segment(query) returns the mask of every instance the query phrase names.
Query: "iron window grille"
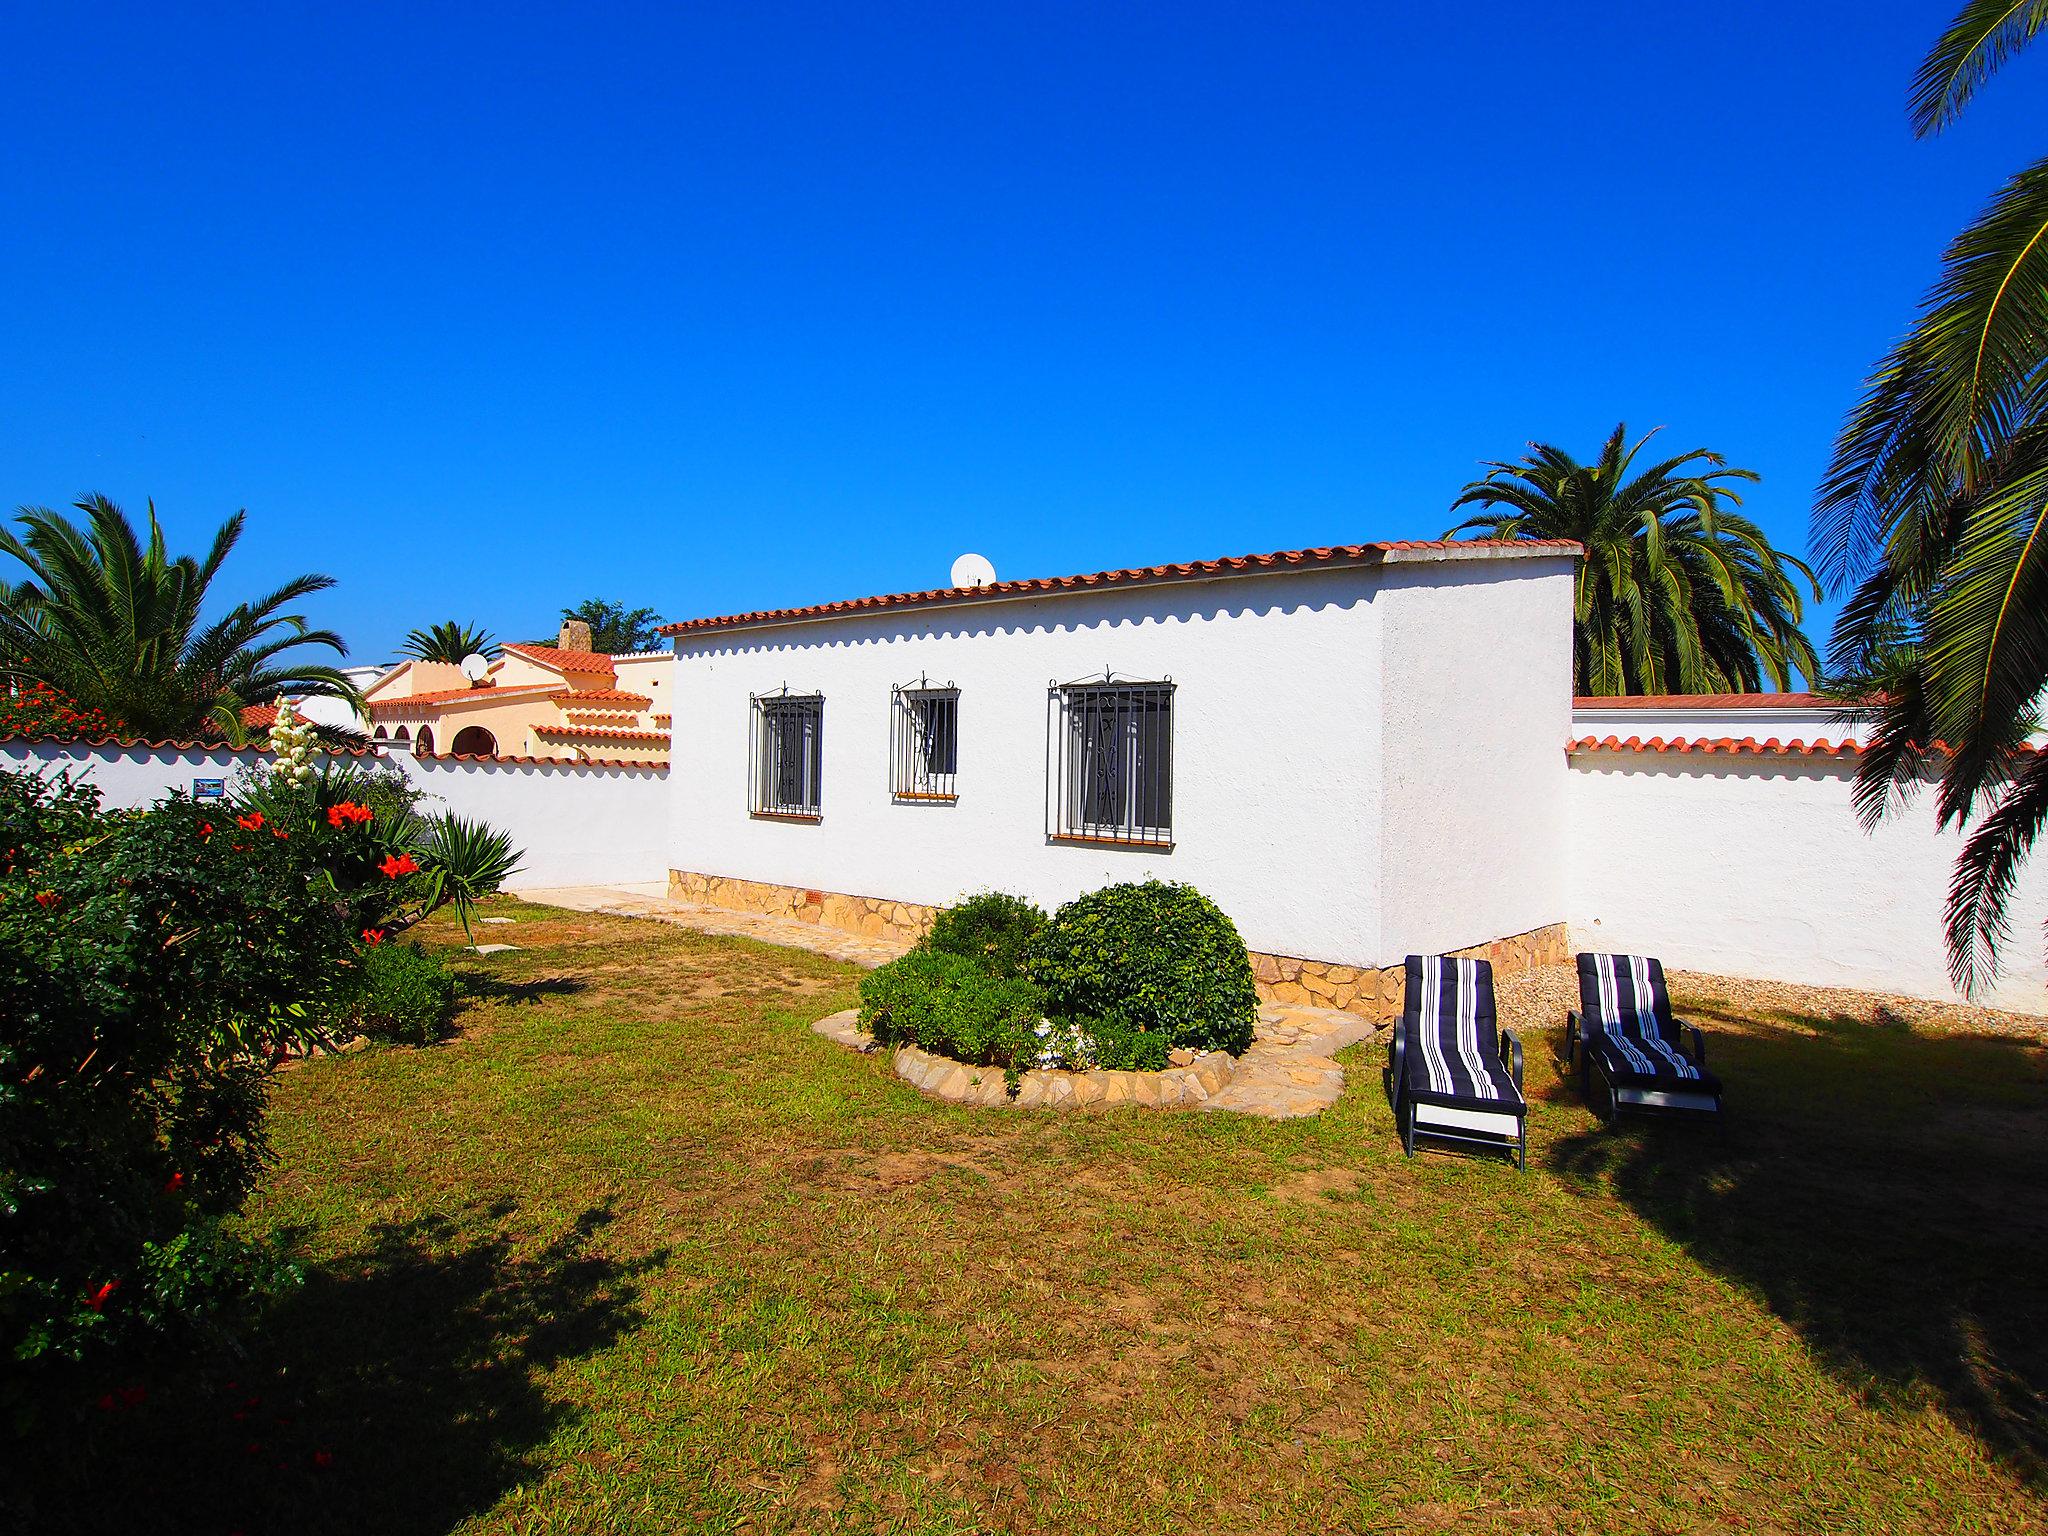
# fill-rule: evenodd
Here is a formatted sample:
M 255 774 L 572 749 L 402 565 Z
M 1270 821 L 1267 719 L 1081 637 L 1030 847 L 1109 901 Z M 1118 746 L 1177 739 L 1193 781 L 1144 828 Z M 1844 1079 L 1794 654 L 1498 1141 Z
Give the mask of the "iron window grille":
M 752 696 L 750 756 L 752 789 L 751 814 L 758 816 L 817 820 L 821 814 L 823 696 L 790 694 L 786 689 L 778 694 Z
M 897 801 L 950 803 L 958 799 L 959 691 L 953 684 L 934 685 L 923 679 L 892 689 L 892 795 Z
M 1171 681 L 1121 682 L 1107 676 L 1103 680 L 1053 685 L 1049 691 L 1048 836 L 1054 839 L 1103 842 L 1160 848 L 1172 847 L 1173 705 L 1175 686 Z

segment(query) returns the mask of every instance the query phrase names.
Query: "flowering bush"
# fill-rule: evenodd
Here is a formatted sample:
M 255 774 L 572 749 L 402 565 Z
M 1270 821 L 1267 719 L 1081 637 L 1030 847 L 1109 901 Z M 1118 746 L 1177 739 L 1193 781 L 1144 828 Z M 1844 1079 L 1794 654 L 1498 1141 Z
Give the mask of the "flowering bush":
M 0 1344 L 14 1368 L 0 1373 L 0 1409 L 23 1413 L 50 1372 L 121 1342 L 198 1323 L 289 1274 L 278 1259 L 234 1236 L 227 1227 L 268 1156 L 262 1128 L 269 1069 L 279 1054 L 312 1040 L 330 996 L 355 965 L 360 943 L 353 904 L 324 892 L 326 851 L 257 810 L 240 814 L 175 797 L 146 812 L 105 814 L 89 786 L 2 772 L 0 776 L 0 1116 Z
M 120 734 L 124 727 L 97 709 L 78 707 L 71 699 L 46 683 L 0 684 L 0 738 L 68 738 Z

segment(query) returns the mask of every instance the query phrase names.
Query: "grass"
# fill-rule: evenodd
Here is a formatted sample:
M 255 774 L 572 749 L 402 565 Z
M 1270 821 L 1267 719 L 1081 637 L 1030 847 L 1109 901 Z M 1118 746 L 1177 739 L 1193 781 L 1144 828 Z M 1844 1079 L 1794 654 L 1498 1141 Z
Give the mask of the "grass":
M 309 1280 L 229 1356 L 157 1371 L 139 1408 L 81 1413 L 28 1473 L 41 1530 L 271 1532 L 1096 1531 L 2001 1531 L 2044 1529 L 2048 1370 L 2043 1047 L 2028 1038 L 1919 1031 L 1838 1012 L 1739 1018 L 1709 995 L 1688 997 L 1736 1108 L 1726 1135 L 1677 1126 L 1602 1131 L 1560 1080 L 1530 1016 L 1531 1172 L 1447 1157 L 1401 1158 L 1372 1054 L 1350 1052 L 1346 1097 L 1320 1119 L 1273 1124 L 1223 1114 L 969 1112 L 932 1102 L 806 1027 L 853 1000 L 856 972 L 811 955 L 641 923 L 503 904 L 518 951 L 464 963 L 481 978 L 454 1042 L 319 1060 L 285 1074 L 275 1092 L 276 1167 L 249 1219 L 298 1245 Z

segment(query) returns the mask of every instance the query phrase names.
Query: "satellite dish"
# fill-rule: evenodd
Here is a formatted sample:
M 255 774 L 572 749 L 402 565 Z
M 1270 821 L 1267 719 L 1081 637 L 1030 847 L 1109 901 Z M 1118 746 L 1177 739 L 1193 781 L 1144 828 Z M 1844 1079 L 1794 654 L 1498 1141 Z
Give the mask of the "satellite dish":
M 482 654 L 473 653 L 464 657 L 459 665 L 465 678 L 472 683 L 479 682 L 487 675 L 490 663 Z
M 996 579 L 996 572 L 990 561 L 977 553 L 966 553 L 957 558 L 951 568 L 951 583 L 956 588 L 978 588 L 993 584 Z

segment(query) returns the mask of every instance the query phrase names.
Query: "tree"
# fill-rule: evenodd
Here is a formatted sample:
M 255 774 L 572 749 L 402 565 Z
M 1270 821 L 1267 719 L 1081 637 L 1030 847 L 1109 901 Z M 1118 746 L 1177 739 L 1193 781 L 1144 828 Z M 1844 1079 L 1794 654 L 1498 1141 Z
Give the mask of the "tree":
M 629 609 L 618 603 L 593 598 L 561 611 L 562 620 L 579 620 L 590 625 L 593 651 L 615 654 L 631 654 L 659 649 L 662 643 L 656 629 L 664 620 L 652 609 L 644 607 Z M 536 644 L 553 644 L 555 636 Z
M 1485 477 L 1467 485 L 1452 506 L 1491 508 L 1448 531 L 1504 539 L 1572 539 L 1587 549 L 1576 577 L 1574 615 L 1575 691 L 1598 695 L 1760 691 L 1766 680 L 1782 691 L 1796 672 L 1811 677 L 1819 671 L 1813 647 L 1799 625 L 1803 609 L 1796 571 L 1818 599 L 1820 591 L 1804 562 L 1774 549 L 1758 526 L 1730 509 L 1741 502 L 1726 482 L 1758 480 L 1753 470 L 1727 468 L 1721 456 L 1699 449 L 1636 470 L 1635 459 L 1654 432 L 1626 447 L 1626 424 L 1616 427 L 1594 462 L 1584 465 L 1553 445 L 1538 443 L 1517 463 L 1490 462 Z
M 2016 875 L 2048 816 L 2048 758 L 2025 750 L 2048 673 L 2048 231 L 2048 157 L 2019 171 L 1950 245 L 1914 326 L 1878 364 L 1844 426 L 1813 511 L 1812 546 L 1822 572 L 1853 593 L 1837 622 L 1830 655 L 1835 687 L 1875 702 L 1855 802 L 1867 825 L 1893 813 L 1932 778 L 1942 827 L 1972 827 L 1952 878 L 1945 917 L 1951 973 L 1959 988 L 1973 992 L 1994 976 Z M 1913 86 L 1909 113 L 1917 137 L 1946 128 L 1993 73 L 2048 24 L 2048 0 L 1971 0 L 1930 50 Z
M 0 588 L 0 674 L 17 683 L 46 685 L 82 711 L 95 711 L 126 731 L 148 738 L 210 737 L 243 742 L 242 710 L 285 693 L 358 699 L 355 688 L 338 669 L 293 655 L 304 646 L 347 654 L 341 639 L 329 630 L 309 628 L 304 617 L 286 607 L 334 584 L 326 575 L 302 575 L 202 626 L 201 617 L 212 584 L 241 535 L 246 514 L 238 512 L 220 527 L 205 558 L 169 557 L 152 502 L 146 546 L 123 510 L 103 496 L 90 495 L 73 504 L 87 519 L 84 527 L 48 508 L 19 508 L 20 533 L 0 528 L 0 549 L 28 568 L 29 580 Z
M 451 620 L 409 631 L 399 653 L 424 661 L 458 664 L 469 655 L 476 654 L 494 659 L 500 652 L 499 644 L 489 632 Z

